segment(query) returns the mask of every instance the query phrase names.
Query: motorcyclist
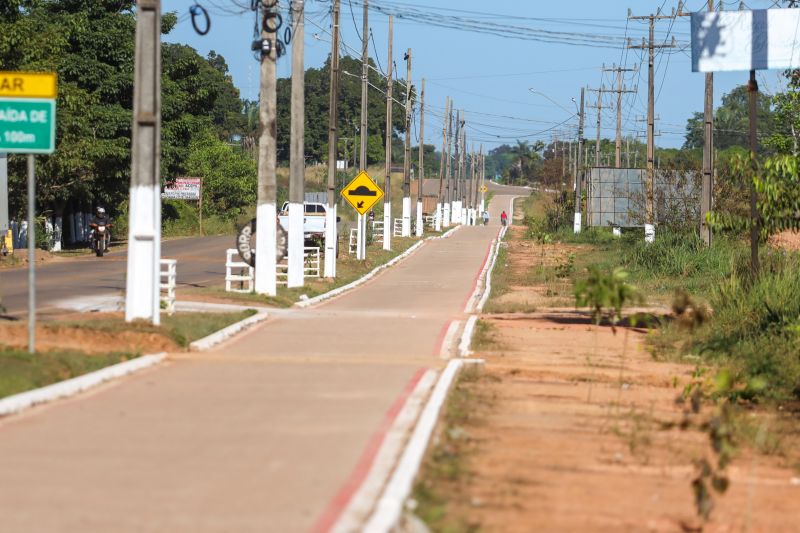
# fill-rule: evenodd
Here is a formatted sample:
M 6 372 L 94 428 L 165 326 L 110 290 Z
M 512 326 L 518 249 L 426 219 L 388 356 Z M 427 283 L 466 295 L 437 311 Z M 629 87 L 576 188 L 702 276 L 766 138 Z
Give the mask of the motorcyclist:
M 106 226 L 106 232 L 105 249 L 107 252 L 111 239 L 111 220 L 106 211 L 105 208 L 98 206 L 95 211 L 95 214 L 90 222 L 90 227 L 92 228 L 92 232 L 90 236 L 90 243 L 93 240 L 96 227 L 102 225 Z

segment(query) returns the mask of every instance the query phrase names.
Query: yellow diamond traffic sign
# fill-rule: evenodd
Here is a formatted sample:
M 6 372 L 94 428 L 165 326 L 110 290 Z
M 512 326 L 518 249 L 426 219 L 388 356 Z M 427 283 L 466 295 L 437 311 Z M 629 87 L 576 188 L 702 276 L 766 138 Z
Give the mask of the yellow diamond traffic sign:
M 359 214 L 363 215 L 367 212 L 382 198 L 384 194 L 382 190 L 365 171 L 361 171 L 342 191 L 341 194 L 344 198 Z
M 487 186 L 484 185 L 480 187 L 480 192 L 484 193 L 487 192 L 488 189 Z

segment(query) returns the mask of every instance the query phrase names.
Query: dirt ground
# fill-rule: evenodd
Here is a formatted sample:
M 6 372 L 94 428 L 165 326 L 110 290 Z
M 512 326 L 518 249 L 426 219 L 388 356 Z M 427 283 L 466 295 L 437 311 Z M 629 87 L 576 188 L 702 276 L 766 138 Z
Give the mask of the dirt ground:
M 457 531 L 507 532 L 548 531 L 700 531 L 703 525 L 696 513 L 692 481 L 697 476 L 696 460 L 713 457 L 708 434 L 695 429 L 680 429 L 680 422 L 687 418 L 698 424 L 709 419 L 714 406 L 704 406 L 699 415 L 689 415 L 686 404 L 675 401 L 692 378 L 695 366 L 655 361 L 645 347 L 646 329 L 598 327 L 592 325 L 587 314 L 559 306 L 558 298 L 548 298 L 547 286 L 510 285 L 509 292 L 499 300 L 535 302 L 537 312 L 482 315 L 482 344 L 490 348 L 476 350 L 475 357 L 486 359 L 485 370 L 476 381 L 460 384 L 468 389 L 474 411 L 462 427 L 447 429 L 449 435 L 466 435 L 462 449 L 465 473 L 435 489 L 447 498 L 447 515 Z M 723 495 L 714 497 L 715 507 L 704 531 L 800 531 L 800 444 L 795 413 L 794 433 L 771 431 L 784 422 L 764 413 L 750 413 L 744 422 L 771 453 L 755 453 L 747 443 L 739 443 L 737 456 L 727 470 L 731 488 Z M 519 280 L 541 259 L 527 242 L 513 241 L 508 267 Z M 546 251 L 545 264 L 557 263 L 580 248 L 557 245 Z
M 163 351 L 175 351 L 180 349 L 174 341 L 164 334 L 144 331 L 102 331 L 66 326 L 51 322 L 40 322 L 36 329 L 36 344 L 38 350 L 76 350 L 88 353 L 107 353 L 111 351 L 131 353 L 151 353 Z M 0 321 L 0 344 L 15 348 L 27 348 L 27 322 L 17 321 Z M 95 320 L 114 318 L 119 319 L 123 318 L 123 313 L 93 313 L 89 315 L 77 313 L 68 315 L 59 315 L 59 322 Z
M 800 232 L 796 231 L 787 230 L 771 236 L 768 243 L 775 247 L 790 251 L 800 251 Z

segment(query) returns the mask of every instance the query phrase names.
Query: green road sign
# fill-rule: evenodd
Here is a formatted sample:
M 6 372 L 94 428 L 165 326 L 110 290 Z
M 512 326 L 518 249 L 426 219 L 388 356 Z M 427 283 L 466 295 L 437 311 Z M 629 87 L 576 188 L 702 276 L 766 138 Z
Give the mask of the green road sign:
M 32 154 L 48 154 L 53 152 L 55 148 L 55 99 L 0 98 L 0 152 Z

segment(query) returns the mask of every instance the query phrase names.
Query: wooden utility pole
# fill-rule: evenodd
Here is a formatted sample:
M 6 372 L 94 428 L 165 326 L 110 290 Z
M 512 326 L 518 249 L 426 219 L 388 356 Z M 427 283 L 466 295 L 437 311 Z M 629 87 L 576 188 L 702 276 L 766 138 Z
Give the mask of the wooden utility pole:
M 590 107 L 595 107 L 597 111 L 597 119 L 596 123 L 597 127 L 596 131 L 595 158 L 594 167 L 600 167 L 600 153 L 601 131 L 602 108 L 603 104 L 602 99 L 603 92 L 608 91 L 602 86 L 597 89 L 587 89 L 590 91 L 597 93 L 596 105 Z
M 617 88 L 610 92 L 615 92 L 617 96 L 616 111 L 616 132 L 615 155 L 615 168 L 621 168 L 622 136 L 622 95 L 626 93 L 636 93 L 636 89 L 629 90 L 623 87 L 623 72 L 635 72 L 637 68 L 624 68 L 614 65 L 611 69 L 603 67 L 603 71 L 612 72 L 616 73 L 617 81 Z
M 758 212 L 757 205 L 758 197 L 753 180 L 751 180 L 750 210 L 751 224 L 750 232 L 751 248 L 751 274 L 754 280 L 758 275 L 760 269 L 759 256 L 760 218 Z M 757 128 L 758 117 L 757 112 L 758 86 L 756 78 L 755 70 L 751 70 L 748 84 L 749 100 L 749 141 L 751 154 L 751 158 L 756 158 L 758 149 Z
M 391 250 L 392 229 L 391 187 L 392 146 L 394 126 L 393 122 L 393 17 L 390 14 L 388 26 L 388 56 L 387 79 L 386 124 L 385 167 L 384 193 L 383 230 L 383 246 L 384 250 Z
M 655 236 L 654 204 L 655 184 L 654 151 L 654 138 L 655 134 L 654 125 L 655 120 L 654 105 L 654 61 L 655 49 L 676 47 L 674 36 L 670 44 L 655 44 L 654 25 L 656 20 L 665 19 L 674 19 L 676 15 L 674 11 L 670 16 L 660 15 L 660 9 L 654 14 L 643 16 L 632 16 L 630 9 L 627 17 L 631 20 L 649 20 L 649 40 L 639 45 L 628 44 L 628 48 L 635 49 L 648 49 L 648 102 L 647 125 L 647 171 L 648 177 L 646 189 L 646 209 L 645 240 L 653 243 Z
M 581 217 L 582 189 L 582 183 L 584 174 L 582 160 L 585 142 L 584 135 L 584 119 L 585 115 L 584 102 L 584 88 L 581 88 L 579 121 L 577 154 L 575 172 L 575 199 L 574 206 L 575 210 L 574 219 L 574 233 L 580 233 L 582 224 Z
M 329 124 L 328 141 L 328 169 L 327 200 L 324 274 L 326 278 L 334 278 L 336 274 L 336 253 L 338 237 L 336 221 L 337 217 L 336 198 L 336 180 L 338 152 L 337 148 L 338 140 L 338 93 L 339 71 L 339 38 L 340 0 L 334 0 L 332 18 L 332 44 L 330 60 Z
M 423 77 L 421 80 L 420 105 L 420 129 L 419 152 L 418 156 L 419 162 L 417 197 L 416 212 L 416 237 L 422 237 L 424 228 L 423 209 L 424 183 L 425 174 L 424 167 L 424 130 L 425 108 L 425 81 Z
M 442 147 L 440 159 L 439 187 L 438 197 L 435 220 L 435 231 L 441 231 L 443 220 L 444 187 L 445 175 L 445 164 L 447 140 L 447 123 L 450 107 L 450 99 L 448 95 L 446 98 L 445 112 L 443 121 L 442 140 Z
M 704 108 L 704 137 L 703 170 L 701 201 L 700 235 L 706 245 L 711 246 L 713 238 L 712 229 L 707 219 L 713 208 L 713 188 L 714 158 L 713 149 L 714 145 L 713 86 L 714 74 L 708 71 L 705 75 Z M 708 0 L 708 11 L 712 12 L 714 8 L 714 0 Z
M 262 46 L 261 53 L 259 112 L 261 132 L 259 140 L 258 175 L 256 230 L 259 244 L 256 248 L 255 283 L 255 293 L 271 296 L 275 296 L 277 288 L 276 277 L 277 214 L 276 210 L 277 192 L 276 176 L 277 164 L 277 42 L 276 33 L 270 25 L 275 23 L 278 14 L 274 9 L 262 5 L 263 15 L 261 33 Z
M 368 80 L 369 68 L 368 43 L 369 37 L 368 10 L 369 0 L 364 0 L 363 7 L 362 50 L 362 93 L 361 104 L 360 139 L 359 171 L 367 172 L 368 120 Z M 359 214 L 357 217 L 357 260 L 366 260 L 366 216 Z
M 304 0 L 293 0 L 291 4 L 294 32 L 292 43 L 291 111 L 290 136 L 290 176 L 289 191 L 287 288 L 295 288 L 304 286 L 305 268 L 304 249 L 305 245 L 304 218 L 304 170 L 304 137 L 305 133 L 304 98 Z
M 161 0 L 138 0 L 137 5 L 133 107 L 132 152 L 130 190 L 129 223 L 125 317 L 128 322 L 138 319 L 145 319 L 157 326 L 160 322 L 160 276 L 161 202 L 160 193 L 161 85 Z M 29 173 L 33 174 L 33 158 L 29 157 Z
M 410 187 L 411 153 L 411 78 L 412 56 L 412 51 L 409 47 L 404 58 L 407 64 L 406 89 L 405 112 L 405 132 L 404 155 L 404 174 L 402 216 L 402 237 L 409 237 L 411 234 L 411 210 Z

